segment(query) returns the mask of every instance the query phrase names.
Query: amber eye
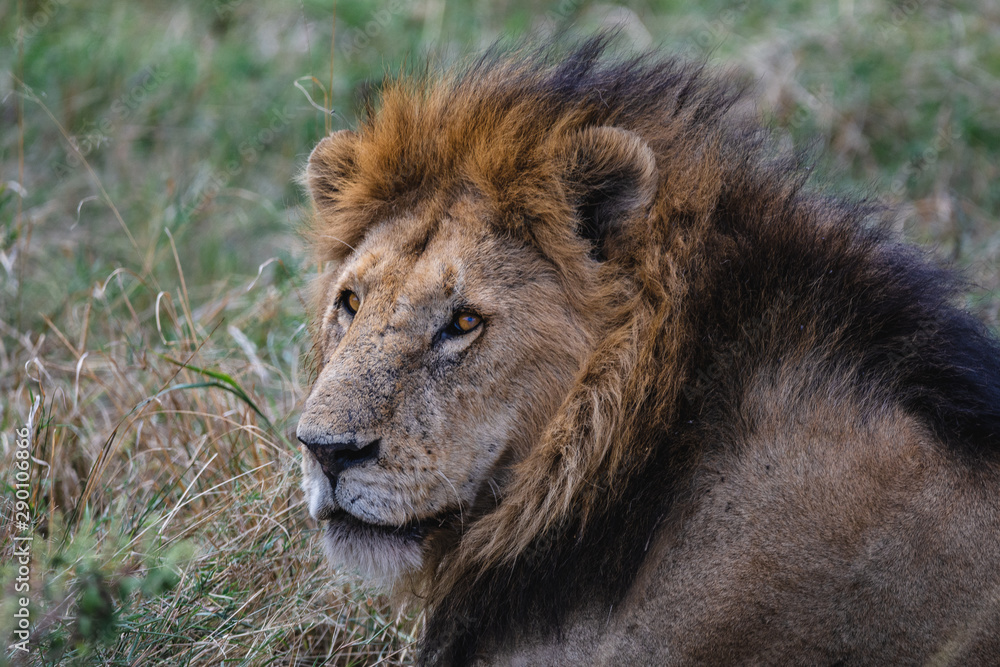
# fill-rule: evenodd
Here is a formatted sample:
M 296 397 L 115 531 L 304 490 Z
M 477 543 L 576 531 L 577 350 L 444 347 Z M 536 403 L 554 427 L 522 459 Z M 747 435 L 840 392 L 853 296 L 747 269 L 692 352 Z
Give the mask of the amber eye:
M 482 322 L 482 318 L 477 314 L 467 311 L 461 311 L 455 315 L 453 319 L 446 329 L 444 333 L 449 336 L 459 336 L 469 333 L 477 328 Z
M 360 298 L 353 292 L 348 290 L 342 293 L 339 299 L 340 304 L 352 317 L 356 314 L 360 307 L 361 303 Z

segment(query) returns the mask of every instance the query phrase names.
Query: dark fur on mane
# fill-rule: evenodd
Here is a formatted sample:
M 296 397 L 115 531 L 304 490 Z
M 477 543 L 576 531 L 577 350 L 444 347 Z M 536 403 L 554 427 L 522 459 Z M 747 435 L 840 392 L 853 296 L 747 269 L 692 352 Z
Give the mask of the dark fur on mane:
M 649 354 L 663 364 L 649 369 L 648 387 L 628 394 L 625 407 L 634 417 L 622 432 L 622 454 L 587 485 L 592 496 L 579 501 L 580 514 L 559 517 L 520 554 L 501 563 L 440 562 L 449 586 L 430 593 L 431 610 L 421 659 L 427 663 L 460 665 L 516 636 L 558 631 L 566 613 L 596 600 L 613 607 L 630 587 L 655 532 L 682 520 L 694 470 L 705 455 L 703 443 L 728 441 L 718 425 L 751 431 L 755 425 L 740 413 L 748 381 L 780 364 L 807 363 L 847 382 L 858 395 L 902 407 L 934 433 L 954 456 L 972 469 L 1000 459 L 1000 345 L 973 316 L 953 304 L 966 285 L 913 248 L 897 242 L 887 230 L 891 214 L 877 204 L 829 197 L 803 190 L 807 170 L 799 160 L 777 156 L 764 128 L 738 111 L 746 91 L 694 66 L 648 54 L 622 59 L 608 54 L 608 37 L 602 35 L 569 49 L 507 50 L 496 47 L 456 76 L 428 83 L 398 82 L 360 131 L 361 137 L 396 133 L 396 154 L 384 156 L 384 179 L 359 195 L 378 205 L 402 206 L 422 191 L 444 187 L 441 174 L 459 173 L 499 203 L 498 230 L 546 252 L 544 213 L 536 209 L 550 185 L 541 169 L 546 128 L 614 125 L 642 136 L 655 154 L 660 177 L 652 231 L 580 229 L 593 243 L 610 279 L 623 281 L 631 303 L 645 309 Z M 465 159 L 491 140 L 499 146 L 471 172 Z M 429 89 L 452 101 L 429 113 Z M 438 150 L 431 127 L 453 148 Z M 580 382 L 598 382 L 597 372 L 586 372 Z M 491 127 L 490 137 L 476 134 L 477 124 Z

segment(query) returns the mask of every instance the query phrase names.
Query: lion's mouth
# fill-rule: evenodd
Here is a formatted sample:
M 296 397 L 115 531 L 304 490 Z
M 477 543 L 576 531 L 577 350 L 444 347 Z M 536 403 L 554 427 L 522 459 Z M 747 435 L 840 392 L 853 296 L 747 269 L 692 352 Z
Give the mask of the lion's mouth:
M 362 520 L 342 509 L 338 509 L 328 520 L 327 527 L 328 532 L 349 532 L 361 537 L 372 537 L 390 539 L 403 539 L 421 542 L 431 530 L 444 527 L 451 513 L 447 512 L 439 515 L 420 520 L 411 521 L 401 525 L 387 525 L 370 523 Z

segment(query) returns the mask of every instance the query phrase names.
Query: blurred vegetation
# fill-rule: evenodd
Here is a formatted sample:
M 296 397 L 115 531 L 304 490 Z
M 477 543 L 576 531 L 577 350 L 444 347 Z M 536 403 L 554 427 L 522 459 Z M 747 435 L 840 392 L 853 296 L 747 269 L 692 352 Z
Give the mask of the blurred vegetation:
M 743 72 L 758 82 L 760 108 L 787 144 L 816 150 L 825 182 L 844 192 L 876 193 L 900 206 L 900 225 L 911 239 L 929 244 L 971 276 L 970 303 L 995 327 L 1000 315 L 1000 7 L 984 0 L 701 2 L 650 0 L 615 5 L 574 0 L 415 0 L 353 1 L 325 2 L 87 2 L 13 0 L 0 5 L 0 396 L 0 443 L 6 464 L 0 483 L 0 637 L 11 637 L 15 599 L 12 551 L 15 429 L 28 424 L 32 431 L 31 653 L 26 657 L 4 647 L 0 664 L 364 664 L 409 662 L 420 616 L 392 617 L 384 601 L 355 584 L 348 573 L 329 573 L 298 491 L 298 451 L 291 445 L 297 407 L 308 388 L 303 293 L 312 271 L 298 235 L 305 199 L 295 180 L 311 147 L 327 130 L 353 125 L 357 103 L 384 74 L 431 53 L 446 63 L 502 37 L 574 23 L 581 32 L 618 24 L 635 47 L 657 46 Z

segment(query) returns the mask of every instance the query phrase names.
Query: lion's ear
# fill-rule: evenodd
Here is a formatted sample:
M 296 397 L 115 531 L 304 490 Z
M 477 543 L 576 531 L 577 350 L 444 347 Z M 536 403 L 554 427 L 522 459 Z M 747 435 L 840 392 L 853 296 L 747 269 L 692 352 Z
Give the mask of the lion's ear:
M 357 137 L 351 130 L 340 130 L 322 139 L 310 155 L 304 179 L 314 203 L 319 211 L 329 210 L 336 206 L 344 182 L 355 169 Z
M 578 218 L 578 234 L 593 244 L 592 256 L 600 261 L 607 258 L 606 249 L 611 238 L 622 222 L 647 207 L 655 196 L 658 176 L 654 154 L 646 142 L 638 135 L 630 131 L 609 126 L 582 129 L 569 137 L 561 149 L 564 184 Z

